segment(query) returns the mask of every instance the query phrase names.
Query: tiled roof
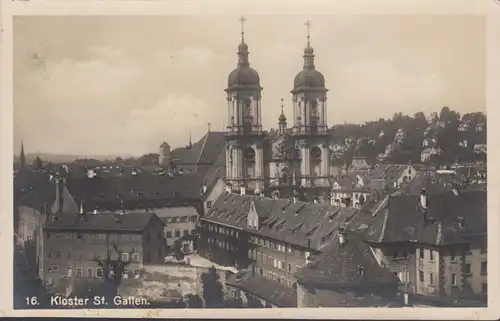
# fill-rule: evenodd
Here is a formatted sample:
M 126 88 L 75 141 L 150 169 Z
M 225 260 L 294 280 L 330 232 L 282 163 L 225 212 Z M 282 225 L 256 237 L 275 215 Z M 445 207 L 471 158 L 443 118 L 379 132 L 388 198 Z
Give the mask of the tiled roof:
M 113 213 L 86 214 L 72 213 L 63 213 L 56 215 L 56 219 L 51 218 L 46 225 L 44 229 L 53 230 L 57 230 L 106 231 L 135 231 L 140 232 L 144 230 L 151 220 L 155 219 L 159 221 L 154 224 L 164 224 L 157 218 L 156 214 L 149 212 L 151 213 L 130 213 L 121 215 Z
M 225 139 L 224 132 L 217 132 L 209 131 L 197 142 L 193 144 L 190 149 L 185 147 L 174 149 L 171 156 L 175 160 L 176 164 L 213 164 L 219 156 L 219 153 L 225 149 Z
M 346 243 L 342 246 L 339 242 L 336 236 L 335 241 L 323 249 L 322 253 L 312 258 L 314 261 L 298 271 L 295 276 L 300 284 L 314 284 L 314 288 L 319 288 L 333 286 L 351 287 L 370 286 L 374 286 L 392 283 L 396 285 L 398 282 L 396 277 L 388 270 L 379 266 L 376 261 L 370 248 L 362 239 L 354 234 L 348 234 Z
M 145 170 L 140 167 L 124 165 L 102 164 L 97 166 L 89 167 L 88 168 L 93 170 L 98 177 L 106 178 L 109 177 L 131 177 L 135 174 L 138 176 L 151 175 L 151 171 Z M 87 166 L 79 164 L 66 164 L 60 166 L 57 170 L 61 176 L 68 178 L 78 178 L 87 177 Z
M 93 204 L 113 202 L 120 203 L 122 199 L 124 203 L 129 202 L 181 201 L 201 199 L 201 179 L 198 175 L 192 174 L 187 174 L 183 175 L 176 175 L 172 177 L 168 176 L 153 175 L 130 177 L 87 178 L 67 179 L 66 184 L 68 190 L 78 205 L 83 200 L 86 206 Z
M 45 203 L 50 204 L 55 200 L 55 185 L 53 180 L 51 181 L 48 173 L 44 171 L 38 171 L 25 167 L 17 172 L 14 178 L 14 200 L 17 205 L 21 205 L 28 206 L 35 209 L 43 210 Z
M 259 196 L 230 194 L 225 191 L 216 201 L 203 219 L 209 221 L 231 226 L 252 232 L 256 234 L 299 246 L 319 250 L 325 246 L 342 224 L 352 219 L 357 212 L 354 208 L 335 207 L 330 205 L 300 202 L 295 203 L 288 199 L 275 199 Z M 249 229 L 247 225 L 247 216 L 252 202 L 254 202 L 256 210 L 259 216 L 260 226 L 259 230 Z
M 406 242 L 410 241 L 438 245 L 465 242 L 473 235 L 485 234 L 487 223 L 487 208 L 486 191 L 462 191 L 456 196 L 452 191 L 438 194 L 427 194 L 428 203 L 427 220 L 425 220 L 420 203 L 420 196 L 414 195 L 406 195 L 390 196 L 386 206 L 375 217 L 366 234 L 366 239 L 371 242 L 381 243 L 392 242 Z M 459 224 L 460 218 L 463 218 L 463 225 Z
M 370 176 L 373 179 L 396 179 L 400 177 L 405 169 L 410 165 L 390 164 L 382 164 L 374 169 Z
M 402 187 L 402 192 L 413 195 L 420 195 L 422 188 L 426 189 L 427 193 L 430 194 L 442 193 L 451 190 L 455 185 L 460 183 L 460 180 L 453 176 L 447 175 L 439 175 L 432 172 L 419 172 L 413 180 L 409 181 L 406 185 Z
M 236 274 L 231 275 L 227 280 L 226 284 L 240 289 L 248 293 L 258 297 L 279 307 L 285 308 L 290 307 L 297 308 L 297 295 L 295 290 L 280 284 L 273 282 L 262 276 L 258 275 L 253 275 L 251 271 L 238 275 L 238 280 Z

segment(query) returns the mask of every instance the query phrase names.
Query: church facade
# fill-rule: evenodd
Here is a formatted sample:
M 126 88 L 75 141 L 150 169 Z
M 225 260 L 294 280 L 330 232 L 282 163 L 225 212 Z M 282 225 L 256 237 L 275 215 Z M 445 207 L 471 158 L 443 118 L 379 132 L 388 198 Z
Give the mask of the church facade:
M 244 31 L 238 49 L 238 58 L 237 67 L 229 75 L 226 89 L 228 124 L 225 132 L 226 182 L 235 193 L 256 194 L 282 198 L 296 196 L 308 199 L 328 199 L 331 181 L 331 152 L 330 148 L 331 132 L 328 127 L 327 118 L 327 90 L 324 76 L 316 69 L 314 61 L 314 50 L 310 44 L 310 37 L 308 31 L 307 42 L 303 55 L 304 61 L 302 70 L 295 76 L 291 92 L 292 98 L 293 118 L 289 127 L 282 108 L 282 112 L 278 119 L 278 130 L 265 131 L 262 126 L 262 89 L 258 72 L 250 66 L 248 46 L 244 39 Z

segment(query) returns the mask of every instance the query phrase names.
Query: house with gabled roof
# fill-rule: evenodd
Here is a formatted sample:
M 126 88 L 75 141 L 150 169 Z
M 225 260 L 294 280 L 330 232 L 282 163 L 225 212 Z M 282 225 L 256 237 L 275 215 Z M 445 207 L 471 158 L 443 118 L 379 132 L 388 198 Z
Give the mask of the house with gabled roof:
M 320 253 L 334 238 L 340 228 L 351 220 L 358 213 L 358 209 L 337 207 L 324 204 L 302 202 L 295 199 L 276 199 L 253 195 L 238 195 L 225 192 L 215 202 L 201 220 L 199 253 L 222 265 L 237 266 L 242 272 L 229 278 L 226 283 L 235 291 L 235 295 L 244 299 L 246 306 L 253 307 L 259 306 L 296 307 L 297 303 L 295 273 L 302 267 L 306 265 L 311 254 Z
M 487 296 L 487 255 L 486 190 L 453 190 L 429 194 L 423 189 L 419 195 L 392 195 L 387 197 L 384 202 L 374 214 L 372 222 L 366 232 L 365 239 L 370 246 L 378 263 L 395 273 L 406 283 L 409 293 L 413 294 L 439 297 L 474 298 Z
M 52 206 L 52 214 L 63 210 L 69 206 L 79 208 L 78 204 L 82 203 L 86 212 L 100 213 L 104 212 L 127 213 L 133 212 L 138 213 L 144 213 L 155 212 L 166 225 L 164 235 L 168 245 L 172 250 L 176 241 L 182 242 L 182 247 L 185 252 L 193 251 L 196 223 L 203 212 L 203 187 L 202 178 L 195 173 L 181 175 L 146 175 L 111 177 L 87 177 L 60 179 L 56 180 L 57 197 Z
M 92 283 L 102 281 L 104 277 L 102 266 L 98 264 L 98 260 L 115 260 L 129 263 L 123 273 L 123 279 L 131 278 L 138 279 L 142 278 L 141 271 L 144 265 L 163 263 L 166 252 L 166 245 L 163 235 L 164 223 L 153 213 L 129 213 L 125 214 L 109 213 L 102 213 L 96 214 L 84 212 L 83 207 L 77 212 L 61 212 L 49 215 L 42 229 L 43 237 L 42 248 L 39 259 L 40 265 L 38 273 L 40 277 L 51 291 L 57 294 L 63 294 L 75 284 L 81 281 Z
M 225 139 L 224 132 L 211 131 L 209 130 L 199 141 L 184 147 L 173 149 L 171 152 L 171 158 L 180 173 L 205 173 L 211 166 L 215 164 L 221 155 L 225 156 Z

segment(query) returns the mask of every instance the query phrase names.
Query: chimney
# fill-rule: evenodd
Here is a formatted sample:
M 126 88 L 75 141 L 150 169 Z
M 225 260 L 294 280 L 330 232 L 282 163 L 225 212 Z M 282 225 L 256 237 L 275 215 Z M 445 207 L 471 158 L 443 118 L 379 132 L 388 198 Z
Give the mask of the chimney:
M 426 210 L 427 210 L 427 196 L 426 191 L 424 188 L 421 190 L 420 199 L 420 203 L 423 209 Z
M 311 246 L 311 240 L 309 237 L 307 241 L 308 241 L 308 247 L 310 250 Z
M 232 186 L 226 186 L 225 189 L 227 193 L 231 193 L 232 192 L 231 187 Z
M 137 176 L 138 172 L 136 168 L 133 168 L 132 170 L 132 174 L 133 176 Z
M 240 195 L 246 195 L 246 188 L 242 186 L 241 188 L 240 186 Z
M 203 185 L 202 191 L 203 189 L 203 194 L 206 193 L 207 189 L 208 189 L 207 185 Z
M 297 201 L 297 197 L 295 194 L 293 197 L 293 204 L 296 204 L 298 200 Z
M 318 204 L 318 199 L 315 197 L 313 201 L 314 204 Z
M 459 194 L 459 192 L 457 188 L 453 188 L 452 191 L 455 196 L 458 196 Z
M 60 178 L 58 174 L 56 174 L 55 179 L 55 186 L 56 190 L 55 201 L 55 207 L 54 211 L 55 213 L 59 213 L 62 210 L 63 206 L 63 198 L 61 194 L 62 190 L 61 178 Z
M 98 214 L 98 211 L 96 207 L 93 211 L 93 214 Z
M 81 200 L 80 205 L 79 214 L 83 214 L 82 215 L 85 213 L 84 210 L 84 204 L 83 200 Z

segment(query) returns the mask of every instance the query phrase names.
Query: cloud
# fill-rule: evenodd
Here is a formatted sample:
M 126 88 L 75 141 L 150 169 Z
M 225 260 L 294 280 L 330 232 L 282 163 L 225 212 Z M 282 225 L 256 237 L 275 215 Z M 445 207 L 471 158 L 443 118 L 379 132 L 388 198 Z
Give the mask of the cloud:
M 17 116 L 24 118 L 24 122 L 18 122 L 19 134 L 30 132 L 32 123 L 27 118 L 43 122 L 45 128 L 43 137 L 29 136 L 29 143 L 33 146 L 38 146 L 45 152 L 79 153 L 83 150 L 90 150 L 95 154 L 121 154 L 125 150 L 132 150 L 138 153 L 145 153 L 155 149 L 159 141 L 168 140 L 173 146 L 187 144 L 188 134 L 178 128 L 193 128 L 195 138 L 199 137 L 207 128 L 207 123 L 214 112 L 213 108 L 204 100 L 189 93 L 181 84 L 196 76 L 191 73 L 193 66 L 202 69 L 214 58 L 213 51 L 204 48 L 186 47 L 176 51 L 167 51 L 170 55 L 164 56 L 160 60 L 159 52 L 139 59 L 116 48 L 104 47 L 88 47 L 92 58 L 85 60 L 65 59 L 61 61 L 51 61 L 46 64 L 43 78 L 36 74 L 40 70 L 32 71 L 30 79 L 34 81 L 33 87 L 37 88 L 36 108 L 20 108 Z M 165 77 L 165 70 L 169 70 L 168 74 L 176 77 Z M 176 59 L 168 59 L 172 55 Z
M 393 63 L 386 61 L 371 61 L 367 60 L 349 64 L 338 71 L 333 85 L 335 89 L 334 102 L 340 106 L 335 112 L 330 111 L 332 121 L 342 122 L 342 117 L 349 118 L 348 114 L 353 110 L 362 111 L 364 120 L 375 119 L 379 117 L 387 117 L 392 115 L 384 115 L 381 111 L 413 110 L 417 111 L 426 109 L 437 110 L 441 103 L 441 94 L 449 89 L 448 81 L 438 74 L 432 73 L 405 73 L 404 68 L 399 68 Z
M 190 130 L 194 141 L 203 135 L 210 120 L 213 130 L 220 130 L 223 122 L 227 122 L 227 105 L 224 90 L 228 75 L 237 65 L 236 49 L 240 40 L 237 28 L 237 17 L 210 16 L 194 17 L 91 16 L 74 18 L 28 17 L 15 20 L 15 141 L 17 147 L 24 138 L 27 151 L 94 154 L 138 154 L 155 151 L 160 141 L 167 140 L 173 147 L 186 145 Z M 363 121 L 392 116 L 394 112 L 438 111 L 444 104 L 463 113 L 484 108 L 485 64 L 484 18 L 469 16 L 324 16 L 318 15 L 313 18 L 312 42 L 316 55 L 316 68 L 325 75 L 328 92 L 328 124 Z M 286 116 L 292 122 L 291 93 L 294 76 L 302 69 L 305 32 L 303 22 L 311 17 L 258 15 L 250 17 L 245 36 L 249 46 L 251 66 L 259 72 L 263 90 L 262 113 L 263 127 L 276 127 L 282 97 Z M 37 53 L 38 60 L 29 53 Z

